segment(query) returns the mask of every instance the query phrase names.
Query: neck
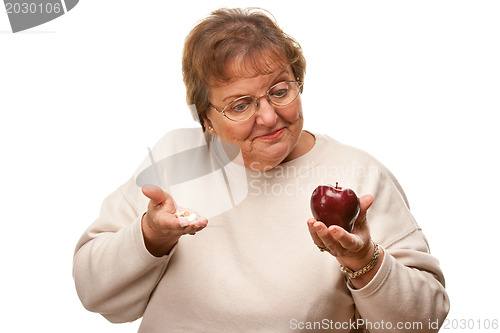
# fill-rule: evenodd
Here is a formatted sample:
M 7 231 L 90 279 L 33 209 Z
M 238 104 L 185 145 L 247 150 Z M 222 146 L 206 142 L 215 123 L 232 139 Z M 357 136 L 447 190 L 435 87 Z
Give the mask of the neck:
M 315 139 L 314 135 L 307 131 L 302 131 L 299 140 L 297 144 L 287 157 L 282 161 L 282 163 L 287 162 L 293 160 L 302 156 L 308 152 L 312 149 L 315 143 Z

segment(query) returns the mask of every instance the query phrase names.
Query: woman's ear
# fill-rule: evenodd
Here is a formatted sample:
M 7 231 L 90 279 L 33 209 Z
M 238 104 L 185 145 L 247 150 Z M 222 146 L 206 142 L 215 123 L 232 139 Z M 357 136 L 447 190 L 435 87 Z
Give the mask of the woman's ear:
M 205 128 L 211 135 L 215 134 L 215 131 L 212 125 L 212 123 L 204 113 L 203 116 L 202 116 Z

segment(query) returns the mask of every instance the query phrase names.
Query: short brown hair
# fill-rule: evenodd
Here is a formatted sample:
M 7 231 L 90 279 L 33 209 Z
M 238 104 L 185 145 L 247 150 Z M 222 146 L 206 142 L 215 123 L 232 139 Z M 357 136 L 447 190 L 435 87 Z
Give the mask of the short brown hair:
M 297 81 L 303 82 L 306 64 L 301 48 L 298 42 L 284 32 L 279 27 L 270 13 L 258 8 L 234 9 L 222 8 L 213 12 L 194 27 L 185 39 L 182 62 L 183 77 L 186 88 L 186 98 L 188 105 L 195 105 L 202 128 L 205 132 L 203 117 L 209 106 L 210 86 L 217 82 L 227 82 L 235 78 L 268 74 L 280 67 L 290 65 Z M 243 60 L 237 64 L 243 64 L 243 68 L 229 65 L 236 65 L 236 60 Z

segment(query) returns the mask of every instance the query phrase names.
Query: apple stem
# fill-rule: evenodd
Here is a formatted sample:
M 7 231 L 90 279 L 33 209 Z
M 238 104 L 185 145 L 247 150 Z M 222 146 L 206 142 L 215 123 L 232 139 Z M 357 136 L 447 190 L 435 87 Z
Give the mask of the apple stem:
M 336 188 L 338 188 L 338 182 L 336 182 Z

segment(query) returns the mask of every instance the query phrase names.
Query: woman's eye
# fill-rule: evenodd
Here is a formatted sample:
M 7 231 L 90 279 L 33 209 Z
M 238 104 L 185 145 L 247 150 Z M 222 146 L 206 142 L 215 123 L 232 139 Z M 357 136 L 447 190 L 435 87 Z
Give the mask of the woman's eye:
M 243 101 L 235 103 L 231 106 L 231 110 L 237 112 L 243 112 L 249 107 L 250 103 Z
M 234 101 L 233 102 L 230 106 L 228 111 L 231 112 L 237 113 L 241 113 L 247 111 L 251 107 L 254 102 L 252 97 L 248 96 L 246 96 L 238 99 Z
M 272 98 L 273 97 L 281 98 L 286 96 L 288 92 L 288 88 L 281 88 L 283 89 L 278 89 L 273 91 L 271 94 Z
M 288 95 L 289 89 L 290 88 L 288 83 L 287 82 L 283 82 L 273 86 L 273 87 L 270 92 L 270 96 L 276 98 L 282 98 Z

